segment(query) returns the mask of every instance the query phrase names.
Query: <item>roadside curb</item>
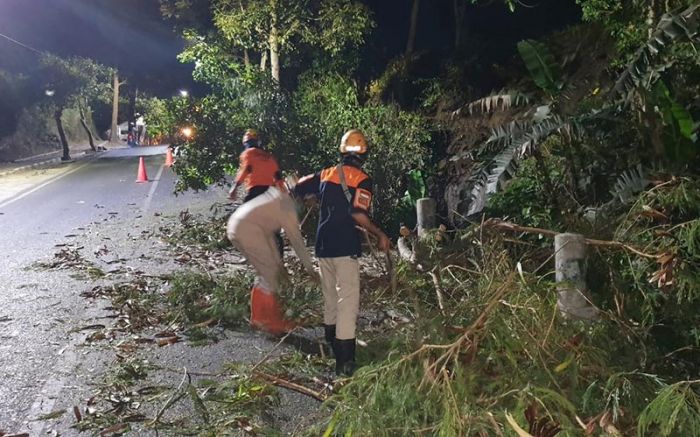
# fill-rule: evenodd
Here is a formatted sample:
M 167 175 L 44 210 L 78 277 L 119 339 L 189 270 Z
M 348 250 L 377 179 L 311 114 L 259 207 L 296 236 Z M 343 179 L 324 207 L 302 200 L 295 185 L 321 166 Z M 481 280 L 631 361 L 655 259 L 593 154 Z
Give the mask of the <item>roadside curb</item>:
M 81 160 L 88 156 L 95 157 L 107 150 L 98 150 L 107 142 L 103 142 L 97 145 L 98 151 L 90 154 L 86 151 L 80 151 L 72 154 L 72 159 L 68 161 L 61 161 L 61 156 L 58 156 L 44 160 L 6 169 L 7 170 L 0 170 L 0 178 L 14 173 L 55 163 L 69 163 Z M 30 160 L 37 157 L 45 156 L 47 154 L 43 154 L 33 157 L 23 158 L 23 160 Z

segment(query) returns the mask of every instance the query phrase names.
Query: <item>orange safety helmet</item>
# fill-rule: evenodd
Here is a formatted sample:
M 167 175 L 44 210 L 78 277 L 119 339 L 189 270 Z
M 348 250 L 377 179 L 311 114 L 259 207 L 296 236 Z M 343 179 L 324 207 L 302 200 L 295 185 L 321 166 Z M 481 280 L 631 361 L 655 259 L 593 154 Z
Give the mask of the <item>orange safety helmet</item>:
M 365 155 L 368 151 L 368 144 L 364 135 L 359 129 L 351 129 L 344 134 L 341 140 L 340 147 L 339 149 L 341 154 L 346 154 Z
M 255 141 L 256 145 L 259 141 L 258 132 L 254 129 L 247 129 L 244 134 L 242 139 L 242 143 L 244 144 L 250 141 Z

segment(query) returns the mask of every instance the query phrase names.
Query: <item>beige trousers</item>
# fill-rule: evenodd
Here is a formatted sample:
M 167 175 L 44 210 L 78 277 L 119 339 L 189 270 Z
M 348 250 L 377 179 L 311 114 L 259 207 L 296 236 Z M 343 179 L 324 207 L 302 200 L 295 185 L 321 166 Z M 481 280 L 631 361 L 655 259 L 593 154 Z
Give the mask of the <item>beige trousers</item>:
M 282 265 L 276 240 L 274 234 L 263 229 L 253 223 L 242 221 L 237 223 L 234 233 L 229 230 L 229 237 L 233 243 L 245 257 L 249 263 L 253 266 L 257 274 L 257 284 L 266 291 L 272 293 L 277 293 L 283 273 Z
M 346 257 L 324 258 L 319 258 L 319 262 L 321 281 L 324 297 L 324 323 L 328 325 L 336 325 L 336 338 L 340 340 L 355 339 L 356 322 L 359 311 L 360 297 L 359 261 L 355 258 L 346 255 Z

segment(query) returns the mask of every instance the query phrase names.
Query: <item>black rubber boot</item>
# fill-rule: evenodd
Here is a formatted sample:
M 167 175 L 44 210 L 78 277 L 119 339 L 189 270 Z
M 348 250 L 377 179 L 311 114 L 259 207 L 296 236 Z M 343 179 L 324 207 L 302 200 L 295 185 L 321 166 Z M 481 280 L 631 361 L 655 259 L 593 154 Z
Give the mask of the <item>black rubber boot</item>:
M 352 376 L 356 367 L 355 359 L 356 343 L 355 338 L 343 340 L 337 339 L 335 340 L 336 350 L 336 376 Z
M 324 325 L 325 340 L 330 352 L 329 353 L 330 356 L 335 357 L 336 355 L 335 347 L 336 335 L 336 325 Z

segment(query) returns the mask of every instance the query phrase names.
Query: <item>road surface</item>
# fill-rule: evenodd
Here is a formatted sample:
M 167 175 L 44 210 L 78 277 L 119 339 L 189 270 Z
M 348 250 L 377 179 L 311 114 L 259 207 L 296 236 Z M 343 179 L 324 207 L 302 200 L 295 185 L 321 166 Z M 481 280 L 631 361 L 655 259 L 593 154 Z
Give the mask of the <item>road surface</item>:
M 118 215 L 127 222 L 137 223 L 152 211 L 185 209 L 192 201 L 222 201 L 222 192 L 190 193 L 173 196 L 175 177 L 171 170 L 163 166 L 165 147 L 111 150 L 91 159 L 56 166 L 50 169 L 22 172 L 0 178 L 0 309 L 0 433 L 30 430 L 31 435 L 45 434 L 42 422 L 33 420 L 52 409 L 52 403 L 66 387 L 66 377 L 83 357 L 70 331 L 85 321 L 99 316 L 99 310 L 80 297 L 69 271 L 48 273 L 30 266 L 38 260 L 48 260 L 58 250 L 57 246 L 78 238 L 81 232 L 92 223 L 103 221 Z M 139 154 L 149 153 L 145 160 L 150 182 L 141 184 L 135 183 Z

